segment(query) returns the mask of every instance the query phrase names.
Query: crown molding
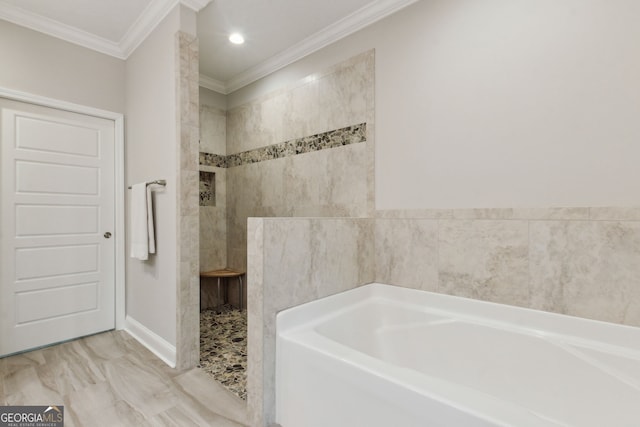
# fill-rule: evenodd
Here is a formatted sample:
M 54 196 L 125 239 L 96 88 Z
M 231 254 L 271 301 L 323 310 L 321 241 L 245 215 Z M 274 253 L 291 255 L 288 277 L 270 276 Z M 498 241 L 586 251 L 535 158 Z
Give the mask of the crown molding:
M 127 31 L 120 41 L 119 46 L 125 60 L 142 43 L 157 26 L 170 12 L 176 5 L 180 3 L 180 0 L 152 0 L 149 4 Z
M 182 4 L 188 7 L 196 12 L 198 12 L 209 4 L 212 0 L 181 0 Z
M 149 35 L 177 4 L 182 4 L 197 12 L 208 5 L 213 0 L 153 0 L 141 14 L 118 43 L 94 35 L 51 19 L 43 17 L 0 0 L 0 18 L 24 27 L 121 59 L 126 59 Z M 356 11 L 350 15 L 318 32 L 276 55 L 224 82 L 202 75 L 200 79 L 200 85 L 207 88 L 226 95 L 276 71 L 387 16 L 420 0 L 378 0 Z
M 0 0 L 0 18 L 13 23 L 48 35 L 57 38 L 112 56 L 122 59 L 126 58 L 123 53 L 118 44 L 106 39 L 86 32 L 77 28 L 66 25 L 59 22 L 33 13 L 12 5 Z
M 230 93 L 256 81 L 312 53 L 392 14 L 420 0 L 379 0 L 360 9 L 276 55 L 257 65 L 248 69 L 227 81 L 225 85 L 226 93 Z
M 213 91 L 226 95 L 230 92 L 227 89 L 226 84 L 222 81 L 213 78 L 202 74 L 200 74 L 199 81 L 199 86 L 204 87 Z
M 197 12 L 210 3 L 211 0 L 152 0 L 118 43 L 106 39 L 48 18 L 33 13 L 0 0 L 0 19 L 67 41 L 120 59 L 126 59 L 148 36 L 176 5 L 182 4 Z
M 211 0 L 152 0 L 151 2 L 140 15 L 120 41 L 119 46 L 125 60 L 149 35 L 171 11 L 177 4 L 182 4 L 197 12 L 204 7 L 209 4 Z

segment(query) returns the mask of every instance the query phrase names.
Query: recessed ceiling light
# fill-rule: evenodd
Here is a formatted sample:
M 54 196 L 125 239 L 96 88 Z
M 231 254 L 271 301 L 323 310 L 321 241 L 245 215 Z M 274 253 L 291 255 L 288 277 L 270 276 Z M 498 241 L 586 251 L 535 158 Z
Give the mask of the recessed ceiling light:
M 241 34 L 237 33 L 232 33 L 229 37 L 229 41 L 234 44 L 243 44 L 245 40 L 244 41 L 244 37 Z

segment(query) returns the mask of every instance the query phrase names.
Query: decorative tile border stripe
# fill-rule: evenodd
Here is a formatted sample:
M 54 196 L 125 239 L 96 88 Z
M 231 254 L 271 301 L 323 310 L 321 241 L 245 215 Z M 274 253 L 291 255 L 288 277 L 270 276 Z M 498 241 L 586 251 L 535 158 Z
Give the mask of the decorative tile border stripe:
M 199 155 L 199 164 L 201 165 L 217 167 L 226 168 L 227 166 L 227 157 L 223 155 L 214 154 L 210 153 L 200 152 Z
M 226 168 L 254 163 L 281 158 L 338 147 L 366 141 L 366 123 L 359 124 L 310 136 L 288 141 L 260 148 L 226 156 L 200 152 L 200 165 Z

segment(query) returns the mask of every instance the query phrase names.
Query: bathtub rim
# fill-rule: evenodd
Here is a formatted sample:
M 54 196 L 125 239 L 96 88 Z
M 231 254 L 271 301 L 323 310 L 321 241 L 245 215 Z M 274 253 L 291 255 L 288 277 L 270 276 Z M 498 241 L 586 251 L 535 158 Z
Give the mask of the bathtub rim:
M 552 340 L 557 340 L 579 346 L 640 360 L 640 327 L 608 322 L 529 308 L 427 291 L 419 290 L 388 284 L 373 282 L 368 284 L 280 311 L 276 316 L 276 333 L 285 335 L 300 329 L 315 327 L 354 309 L 368 304 L 373 300 L 381 300 L 396 306 L 403 306 L 413 309 L 450 317 L 454 314 L 460 321 L 476 322 L 480 324 Z M 426 310 L 424 304 L 427 300 L 430 304 Z M 438 304 L 436 309 L 432 304 Z

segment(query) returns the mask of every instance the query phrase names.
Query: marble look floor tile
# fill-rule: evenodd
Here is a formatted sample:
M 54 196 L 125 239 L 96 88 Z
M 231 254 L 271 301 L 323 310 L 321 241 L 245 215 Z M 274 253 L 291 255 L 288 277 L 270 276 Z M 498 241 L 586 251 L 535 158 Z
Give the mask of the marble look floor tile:
M 209 410 L 204 405 L 195 404 L 192 400 L 184 403 L 180 403 L 164 412 L 157 415 L 145 422 L 142 426 L 173 426 L 177 427 L 196 426 L 235 427 L 240 427 L 244 426 Z
M 203 371 L 199 369 L 195 369 L 186 372 L 176 377 L 174 381 L 182 387 L 182 392 L 192 401 L 197 402 L 212 411 L 238 423 L 243 424 L 247 424 L 247 415 L 246 402 L 230 392 L 220 384 L 214 381 Z
M 40 379 L 37 371 L 34 365 L 15 371 L 4 377 L 8 404 L 13 405 L 62 405 L 63 399 L 60 394 L 46 386 Z
M 4 383 L 4 377 L 0 376 L 0 406 L 5 405 L 6 405 L 6 397 Z
M 66 427 L 66 419 L 69 418 L 79 426 L 102 427 L 111 427 L 115 426 L 122 427 L 137 427 L 141 425 L 145 422 L 145 417 L 133 408 L 126 402 L 122 401 L 118 401 L 112 404 L 88 411 L 82 410 L 75 412 L 69 417 L 65 414 L 65 427 Z
M 91 355 L 93 359 L 106 360 L 110 360 L 127 354 L 136 343 L 135 339 L 127 334 L 105 333 L 101 334 L 98 334 L 84 338 L 82 341 Z
M 56 404 L 65 406 L 65 427 L 126 426 L 157 425 L 181 425 L 235 427 L 242 426 L 246 416 L 246 404 L 199 369 L 183 371 L 172 369 L 123 331 L 117 331 L 89 337 L 31 352 L 0 359 L 0 402 L 4 405 L 45 405 Z
M 22 392 L 18 392 L 10 395 L 6 395 L 4 400 L 4 404 L 9 406 L 14 405 L 20 405 L 24 404 L 27 400 Z
M 4 377 L 26 367 L 30 367 L 45 364 L 45 360 L 43 350 L 37 350 L 26 353 L 18 354 L 13 356 L 0 359 L 0 366 L 1 376 Z
M 126 356 L 107 362 L 105 366 L 106 370 L 105 375 L 118 398 L 126 402 L 148 418 L 166 410 L 175 404 L 175 397 L 172 393 L 170 381 L 159 376 L 148 367 L 135 358 Z M 140 393 L 140 389 L 144 389 L 144 393 Z
M 109 383 L 103 381 L 103 383 L 91 385 L 67 395 L 64 399 L 66 413 L 75 415 L 91 413 L 104 407 L 114 405 L 118 400 Z
M 36 370 L 40 379 L 45 386 L 63 395 L 82 388 L 89 384 L 96 384 L 105 380 L 103 374 L 95 361 L 94 362 L 79 341 L 75 341 L 62 344 L 58 346 L 47 348 L 42 350 L 46 363 L 37 366 Z

